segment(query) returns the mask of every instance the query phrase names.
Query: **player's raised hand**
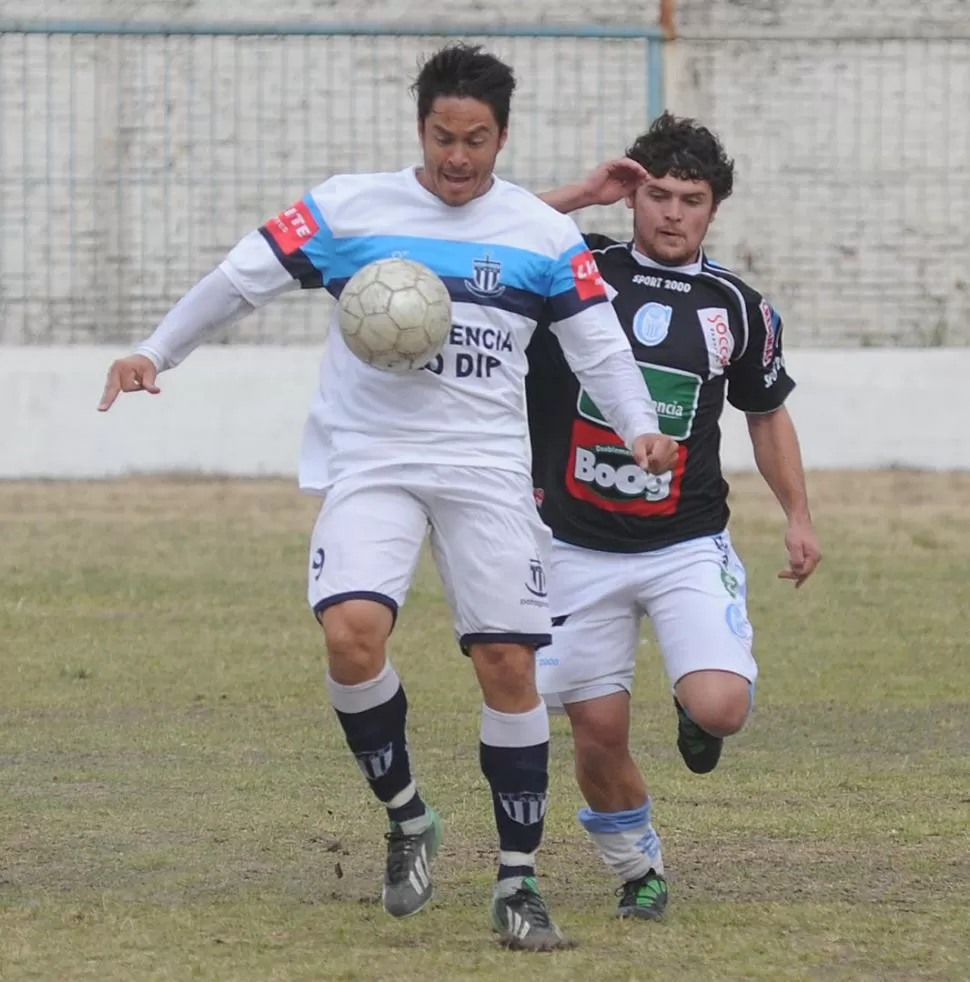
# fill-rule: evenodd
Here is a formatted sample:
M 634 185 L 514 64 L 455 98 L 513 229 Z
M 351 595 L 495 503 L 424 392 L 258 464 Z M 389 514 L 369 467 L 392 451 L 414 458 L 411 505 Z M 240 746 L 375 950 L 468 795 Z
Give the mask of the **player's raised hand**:
M 645 434 L 636 438 L 632 450 L 634 458 L 640 467 L 653 474 L 663 474 L 673 469 L 677 461 L 678 453 L 678 443 L 669 436 L 657 434 Z
M 778 573 L 778 578 L 793 581 L 796 589 L 801 586 L 814 571 L 821 560 L 822 555 L 816 535 L 809 520 L 797 520 L 789 523 L 785 538 L 785 542 L 789 559 L 789 568 Z
M 136 354 L 119 359 L 112 363 L 109 369 L 105 386 L 98 408 L 99 412 L 105 412 L 111 407 L 120 393 L 144 391 L 157 395 L 161 390 L 155 385 L 157 369 L 151 360 L 145 356 Z
M 583 182 L 584 195 L 590 204 L 609 205 L 621 200 L 633 192 L 647 178 L 647 171 L 637 162 L 629 158 L 622 157 L 601 163 Z

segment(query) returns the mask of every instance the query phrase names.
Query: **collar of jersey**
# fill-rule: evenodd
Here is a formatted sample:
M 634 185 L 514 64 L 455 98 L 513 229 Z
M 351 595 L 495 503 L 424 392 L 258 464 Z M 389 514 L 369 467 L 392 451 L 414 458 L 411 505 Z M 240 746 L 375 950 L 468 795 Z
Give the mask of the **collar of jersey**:
M 653 260 L 638 250 L 631 240 L 629 244 L 630 254 L 639 265 L 651 268 L 688 275 L 696 275 L 701 272 L 704 260 L 703 250 L 700 250 L 698 259 L 691 263 L 674 267 L 664 265 Z
M 486 193 L 472 200 L 465 205 L 459 207 L 449 206 L 421 184 L 416 175 L 417 165 L 411 165 L 404 170 L 410 184 L 423 196 L 430 202 L 435 203 L 448 213 L 461 213 L 463 209 L 468 209 L 483 205 L 493 200 L 500 192 L 500 185 L 502 181 L 493 173 L 492 178 L 492 185 Z

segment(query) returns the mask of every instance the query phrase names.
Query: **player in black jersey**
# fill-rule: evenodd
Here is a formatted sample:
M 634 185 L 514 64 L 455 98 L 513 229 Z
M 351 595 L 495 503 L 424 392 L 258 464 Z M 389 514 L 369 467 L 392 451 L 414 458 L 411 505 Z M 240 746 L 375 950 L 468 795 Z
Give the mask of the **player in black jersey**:
M 716 137 L 697 123 L 665 114 L 631 146 L 625 158 L 601 165 L 584 182 L 541 195 L 563 213 L 625 199 L 633 214 L 633 236 L 627 243 L 592 234 L 586 237 L 657 406 L 663 432 L 679 441 L 679 461 L 671 472 L 656 477 L 642 472 L 567 366 L 554 335 L 541 324 L 532 339 L 527 384 L 536 498 L 554 538 L 548 585 L 555 640 L 538 658 L 538 685 L 550 709 L 565 708 L 573 729 L 577 778 L 588 805 L 579 816 L 610 868 L 623 880 L 618 915 L 656 918 L 668 902 L 660 842 L 652 824 L 650 797 L 628 748 L 630 700 L 641 617 L 649 615 L 674 689 L 679 749 L 689 769 L 702 774 L 716 767 L 725 737 L 740 730 L 749 714 L 757 667 L 752 655 L 753 630 L 747 616 L 745 572 L 728 535 L 728 487 L 721 472 L 719 420 L 725 399 L 746 415 L 757 466 L 787 515 L 788 569 L 778 574 L 800 586 L 819 563 L 820 552 L 810 517 L 797 435 L 783 402 L 795 386 L 785 369 L 781 319 L 767 300 L 736 275 L 708 259 L 701 244 L 720 203 L 732 193 L 733 166 Z

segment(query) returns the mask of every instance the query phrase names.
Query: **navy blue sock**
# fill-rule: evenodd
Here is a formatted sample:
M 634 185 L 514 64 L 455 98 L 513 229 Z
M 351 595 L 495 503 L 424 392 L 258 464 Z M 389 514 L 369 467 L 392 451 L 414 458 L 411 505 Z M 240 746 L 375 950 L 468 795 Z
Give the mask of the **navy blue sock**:
M 328 677 L 331 700 L 345 735 L 346 740 L 374 794 L 387 808 L 389 819 L 398 823 L 421 817 L 425 812 L 425 806 L 413 781 L 406 737 L 407 699 L 396 672 L 387 664 L 381 674 L 375 679 L 360 685 L 345 686 Z
M 543 703 L 531 711 L 521 714 L 504 714 L 483 706 L 482 737 L 480 748 L 481 769 L 491 788 L 500 849 L 498 879 L 535 876 L 535 856 L 542 839 L 547 802 L 548 779 L 549 735 L 548 717 Z

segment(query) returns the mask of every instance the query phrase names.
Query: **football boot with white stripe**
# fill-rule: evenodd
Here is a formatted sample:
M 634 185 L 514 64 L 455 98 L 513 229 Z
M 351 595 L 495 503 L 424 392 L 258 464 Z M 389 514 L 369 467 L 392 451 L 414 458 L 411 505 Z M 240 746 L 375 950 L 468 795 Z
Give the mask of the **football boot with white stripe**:
M 384 909 L 394 917 L 403 918 L 415 914 L 425 906 L 432 896 L 431 862 L 437 853 L 442 839 L 442 823 L 436 812 L 429 807 L 427 811 L 431 821 L 426 829 L 416 834 L 406 834 L 397 823 L 392 823 L 391 830 L 387 835 L 387 859 L 382 897 Z
M 496 886 L 491 905 L 491 916 L 494 929 L 499 933 L 502 943 L 510 949 L 543 951 L 572 946 L 551 919 L 548 909 L 538 890 L 536 879 L 526 876 L 514 890 L 508 890 L 502 881 Z

